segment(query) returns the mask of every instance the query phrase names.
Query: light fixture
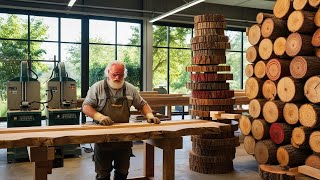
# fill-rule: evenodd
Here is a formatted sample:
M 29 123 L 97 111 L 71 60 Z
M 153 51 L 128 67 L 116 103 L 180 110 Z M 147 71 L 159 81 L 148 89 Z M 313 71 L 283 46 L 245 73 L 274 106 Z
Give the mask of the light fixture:
M 68 2 L 68 7 L 72 7 L 74 4 L 76 0 L 70 0 L 69 4 Z
M 174 9 L 168 12 L 158 16 L 150 20 L 149 22 L 153 23 L 154 22 L 164 18 L 171 15 L 183 10 L 195 5 L 204 1 L 206 0 L 195 0 L 193 1 L 192 1 L 188 3 Z

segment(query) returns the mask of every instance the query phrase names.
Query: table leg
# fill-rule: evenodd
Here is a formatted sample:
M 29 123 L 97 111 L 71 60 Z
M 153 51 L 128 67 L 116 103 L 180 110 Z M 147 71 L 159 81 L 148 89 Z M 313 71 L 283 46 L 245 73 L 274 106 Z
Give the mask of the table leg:
M 151 145 L 147 143 L 144 143 L 144 148 L 145 154 L 144 161 L 145 159 L 144 168 L 144 176 L 148 178 L 150 177 L 154 177 L 154 146 Z
M 171 180 L 175 179 L 175 149 L 171 149 L 165 150 L 164 148 L 163 153 L 163 180 Z

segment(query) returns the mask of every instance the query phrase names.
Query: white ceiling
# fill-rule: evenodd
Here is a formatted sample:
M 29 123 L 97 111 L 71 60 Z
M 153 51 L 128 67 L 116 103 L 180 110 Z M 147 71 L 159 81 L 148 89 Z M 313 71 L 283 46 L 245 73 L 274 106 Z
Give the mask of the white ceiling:
M 259 9 L 263 9 L 272 10 L 275 2 L 277 0 L 207 0 L 204 2 L 210 3 L 219 4 L 235 6 L 246 7 Z

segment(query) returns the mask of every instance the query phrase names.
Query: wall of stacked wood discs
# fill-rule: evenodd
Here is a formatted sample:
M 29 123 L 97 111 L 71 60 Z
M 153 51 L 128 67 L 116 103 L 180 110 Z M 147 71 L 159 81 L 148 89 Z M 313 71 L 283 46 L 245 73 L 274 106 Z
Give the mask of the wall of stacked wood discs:
M 195 117 L 206 120 L 211 120 L 210 111 L 219 111 L 232 112 L 234 103 L 234 91 L 229 89 L 229 84 L 225 81 L 234 79 L 230 71 L 230 66 L 225 65 L 226 61 L 225 51 L 230 48 L 229 38 L 223 34 L 226 24 L 224 16 L 216 14 L 209 14 L 207 15 L 199 15 L 194 18 L 195 28 L 195 36 L 191 41 L 193 53 L 192 64 L 185 69 L 191 74 L 191 82 L 187 83 L 187 87 L 192 90 L 192 95 L 190 99 L 190 103 L 192 107 L 189 114 Z M 234 131 L 238 129 L 238 124 L 234 123 L 230 132 L 223 132 L 219 134 L 213 134 L 192 136 L 192 150 L 189 155 L 190 169 L 197 172 L 209 174 L 226 173 L 233 170 L 233 160 L 235 156 L 235 149 L 239 144 L 239 138 L 234 136 Z M 232 123 L 231 119 L 226 121 L 226 123 Z
M 310 163 L 311 159 L 319 164 L 320 155 L 315 154 L 320 152 L 320 85 L 320 58 L 319 54 L 320 42 L 320 11 L 319 7 L 320 1 L 309 0 L 277 0 L 273 10 L 273 14 L 259 13 L 256 17 L 258 23 L 249 28 L 248 35 L 248 39 L 252 46 L 247 50 L 247 60 L 251 63 L 246 69 L 246 75 L 249 77 L 246 83 L 245 90 L 246 94 L 250 100 L 249 107 L 249 112 L 250 116 L 241 118 L 239 124 L 241 131 L 246 136 L 244 140 L 244 147 L 248 153 L 254 155 L 259 164 L 275 164 L 284 167 L 295 167 L 306 163 L 313 167 L 315 163 Z

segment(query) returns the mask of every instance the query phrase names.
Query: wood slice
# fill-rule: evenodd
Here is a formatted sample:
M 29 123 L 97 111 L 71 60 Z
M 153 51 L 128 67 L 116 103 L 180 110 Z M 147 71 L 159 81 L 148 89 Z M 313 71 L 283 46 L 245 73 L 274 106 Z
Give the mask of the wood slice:
M 267 62 L 262 60 L 261 60 L 257 62 L 254 67 L 254 75 L 258 78 L 262 79 L 266 77 L 266 66 Z
M 249 114 L 254 118 L 258 118 L 262 117 L 262 108 L 267 101 L 266 99 L 252 99 L 249 104 Z
M 305 151 L 298 149 L 294 148 L 291 144 L 289 145 L 285 145 L 278 148 L 277 151 L 276 155 L 280 166 L 285 167 L 283 166 L 295 167 L 301 165 L 303 165 L 310 152 Z
M 258 51 L 258 47 L 256 44 L 255 46 L 251 46 L 247 49 L 246 56 L 247 61 L 253 63 L 260 59 L 260 57 Z
M 194 29 L 197 29 L 195 30 L 200 29 L 225 29 L 226 27 L 226 22 L 200 22 L 198 23 L 194 23 Z
M 297 124 L 299 121 L 299 109 L 301 105 L 302 104 L 290 103 L 286 103 L 283 109 L 283 115 L 285 120 L 288 124 L 293 125 Z
M 216 133 L 205 134 L 197 135 L 192 135 L 195 136 L 196 138 L 205 139 L 218 139 L 233 138 L 234 136 L 234 132 L 231 128 L 230 130 L 226 131 L 219 132 L 218 134 Z
M 245 135 L 245 136 L 250 134 L 252 128 L 251 127 L 251 126 L 253 119 L 251 116 L 248 116 L 242 115 L 240 119 L 239 120 L 239 127 L 243 135 Z
M 225 71 L 229 71 L 231 70 L 230 66 L 226 66 L 210 65 L 194 65 L 192 66 L 187 66 L 186 69 L 187 72 L 216 72 Z
M 233 110 L 233 108 L 229 108 L 232 106 L 230 105 L 226 106 L 220 105 L 192 105 L 192 109 L 198 111 L 214 111 L 225 110 L 225 111 L 229 110 Z M 226 109 L 223 109 L 224 108 Z
M 206 147 L 201 146 L 194 143 L 192 143 L 192 151 L 197 155 L 203 156 L 216 157 L 222 157 L 227 159 L 228 160 L 232 160 L 230 158 L 236 156 L 235 155 L 236 150 L 235 148 L 231 148 L 220 150 L 210 150 L 206 149 Z M 228 159 L 225 157 L 230 157 L 229 159 Z
M 315 48 L 315 55 L 320 58 L 320 48 Z
M 312 45 L 315 47 L 320 47 L 320 28 L 318 28 L 314 33 L 312 39 Z
M 273 18 L 276 17 L 272 14 L 260 12 L 261 13 L 258 13 L 256 17 L 256 21 L 258 24 L 262 24 L 265 19 L 269 18 Z
M 223 42 L 228 42 L 229 40 L 228 36 L 214 35 L 209 35 L 205 36 L 200 36 L 194 37 L 191 39 L 191 43 L 193 44 L 197 43 L 208 42 L 214 41 Z
M 309 139 L 309 143 L 310 147 L 314 152 L 319 153 L 320 153 L 320 131 L 315 131 L 313 132 L 312 132 Z
M 222 98 L 230 98 L 234 96 L 234 91 L 232 90 L 225 90 L 211 91 L 195 90 L 193 90 L 192 93 L 192 97 L 194 98 L 205 99 Z
M 320 169 L 320 155 L 318 154 L 313 154 L 309 156 L 308 156 L 305 162 L 305 165 L 307 165 L 311 167 L 313 167 L 317 169 Z
M 276 57 L 276 56 L 273 51 L 273 44 L 271 40 L 266 38 L 262 40 L 259 45 L 259 54 L 261 58 L 265 60 Z
M 296 178 L 300 173 L 298 172 L 298 168 L 291 168 L 287 169 L 279 166 L 280 165 L 274 165 L 272 166 L 268 165 L 259 165 L 259 173 L 261 178 L 265 180 L 294 180 L 298 178 Z
M 207 43 L 202 43 L 192 44 L 191 46 L 192 50 L 197 50 L 214 49 L 229 49 L 231 48 L 230 43 L 226 42 L 205 42 Z
M 273 10 L 273 14 L 278 18 L 283 19 L 287 19 L 291 12 L 294 11 L 293 4 L 294 3 L 290 0 L 277 0 L 275 3 Z
M 231 98 L 219 99 L 204 99 L 190 98 L 190 104 L 193 105 L 233 105 L 235 101 L 233 101 L 235 100 Z
M 215 82 L 220 81 L 233 80 L 233 74 L 223 74 L 211 73 L 207 73 L 205 74 L 202 73 L 198 74 L 191 74 L 191 81 L 196 82 Z
M 282 59 L 278 59 L 274 58 L 269 61 L 268 62 L 266 66 L 266 72 L 267 76 L 270 80 L 275 81 L 281 78 L 282 77 L 291 75 L 290 74 L 290 60 Z
M 315 15 L 314 20 L 314 24 L 318 27 L 320 27 L 320 10 L 319 8 Z
M 309 103 L 307 104 L 303 104 L 299 109 L 299 121 L 303 126 L 311 128 L 315 128 L 320 127 L 320 106 L 313 104 Z
M 283 108 L 285 104 L 284 102 L 277 100 L 271 100 L 273 101 L 269 101 L 264 104 L 262 112 L 263 112 L 263 116 L 264 118 L 268 123 L 281 122 L 284 120 L 283 115 Z
M 205 22 L 209 22 L 216 21 L 220 22 L 223 21 L 221 22 L 225 21 L 225 19 L 224 15 L 220 14 L 206 14 L 202 15 L 198 15 L 194 17 L 194 23 Z
M 270 137 L 269 134 L 270 124 L 269 124 L 263 119 L 256 119 L 252 121 L 252 127 L 251 129 L 252 135 L 256 140 L 260 140 L 267 139 Z
M 224 29 L 196 29 L 195 31 L 194 29 L 195 36 L 199 36 L 214 35 L 224 35 Z
M 198 138 L 195 136 L 191 136 L 191 141 L 196 144 L 211 150 L 216 150 L 227 149 L 236 147 L 240 145 L 239 141 L 239 137 L 235 137 L 222 139 L 202 139 Z
M 312 76 L 317 75 L 319 74 L 320 64 L 320 58 L 319 58 L 315 56 L 297 56 L 295 57 L 294 57 L 290 64 L 290 73 L 293 77 L 297 79 L 304 78 L 308 78 Z
M 268 38 L 269 39 L 274 40 L 279 37 L 281 36 L 285 36 L 285 37 L 289 35 L 289 32 L 287 28 L 287 22 L 284 20 L 283 20 L 276 18 L 266 18 L 262 24 L 261 29 L 261 33 L 264 38 Z
M 320 1 L 318 0 L 308 0 L 309 5 L 315 8 L 319 7 L 320 3 Z
M 316 9 L 309 4 L 308 1 L 309 0 L 294 0 L 293 2 L 293 6 L 295 10 L 302 10 L 311 11 L 315 11 Z
M 277 94 L 281 101 L 286 102 L 294 102 L 302 100 L 305 98 L 303 92 L 304 91 L 301 91 L 304 85 L 304 81 L 298 80 L 300 79 L 295 79 L 291 77 L 284 77 L 280 79 L 277 85 Z
M 255 149 L 254 153 L 256 161 L 260 164 L 277 164 L 276 154 L 278 146 L 273 142 L 270 140 L 265 140 L 261 141 L 258 141 L 255 145 Z
M 263 84 L 262 91 L 264 98 L 268 100 L 272 100 L 276 99 L 277 95 L 277 91 L 276 82 L 270 80 L 266 80 Z
M 261 29 L 259 25 L 254 25 L 250 27 L 248 35 L 248 39 L 249 43 L 253 46 L 258 44 L 262 39 L 261 33 Z
M 300 146 L 306 144 L 308 144 L 309 140 L 309 137 L 312 131 L 312 130 L 313 129 L 309 128 L 303 126 L 299 126 L 301 127 L 295 127 L 292 132 L 292 138 L 295 144 L 299 145 Z
M 229 89 L 229 83 L 222 83 L 224 82 L 216 83 L 218 82 L 212 83 L 198 83 L 188 82 L 186 85 L 187 88 L 193 90 L 224 90 Z
M 199 50 L 197 51 L 193 51 L 193 53 L 194 57 L 199 56 L 219 56 L 221 59 L 224 55 L 224 58 L 226 53 L 225 50 Z
M 294 142 L 292 136 L 291 139 L 290 144 L 294 147 L 298 149 L 299 149 L 299 145 L 298 145 Z
M 286 144 L 290 143 L 293 128 L 289 124 L 283 123 L 273 123 L 270 127 L 269 134 L 270 132 L 270 137 L 273 142 L 279 145 L 282 144 Z
M 317 76 L 313 76 L 308 79 L 305 83 L 304 88 L 304 94 L 310 102 L 315 103 L 319 103 L 320 101 L 320 95 L 319 97 L 320 91 L 320 86 L 319 88 L 320 81 L 320 77 L 318 74 Z
M 251 77 L 246 80 L 245 89 L 245 93 L 248 98 L 251 99 L 262 97 L 262 89 L 263 81 L 255 77 Z
M 226 57 L 225 55 L 221 56 L 209 55 L 194 55 L 196 56 L 192 57 L 192 64 L 206 65 L 215 64 L 225 64 L 226 62 Z
M 314 18 L 315 14 L 314 12 L 302 11 L 295 11 L 290 14 L 290 15 L 287 22 L 287 26 L 290 32 L 296 32 L 308 34 L 312 34 L 315 31 L 316 27 L 314 23 Z
M 244 148 L 247 153 L 251 155 L 254 155 L 254 153 L 256 141 L 251 135 L 246 136 L 244 138 L 244 143 L 243 141 L 244 145 Z
M 277 56 L 285 58 L 285 57 L 289 57 L 288 56 L 285 51 L 286 38 L 284 37 L 278 37 L 274 42 L 273 46 L 274 52 Z
M 246 68 L 245 69 L 245 73 L 247 77 L 252 77 L 254 73 L 254 69 L 253 64 L 247 64 Z
M 313 52 L 313 47 L 311 43 L 312 37 L 308 35 L 304 35 L 297 33 L 291 33 L 287 39 L 286 46 L 286 53 L 291 57 L 299 55 L 311 55 L 315 52 Z
M 233 171 L 233 162 L 232 160 L 226 161 L 222 163 L 212 163 L 208 164 L 202 163 L 198 163 L 191 158 L 190 157 L 194 157 L 193 156 L 189 154 L 189 161 L 190 170 L 200 173 L 207 174 L 219 174 L 228 173 L 232 171 Z M 207 157 L 206 155 L 205 157 Z

